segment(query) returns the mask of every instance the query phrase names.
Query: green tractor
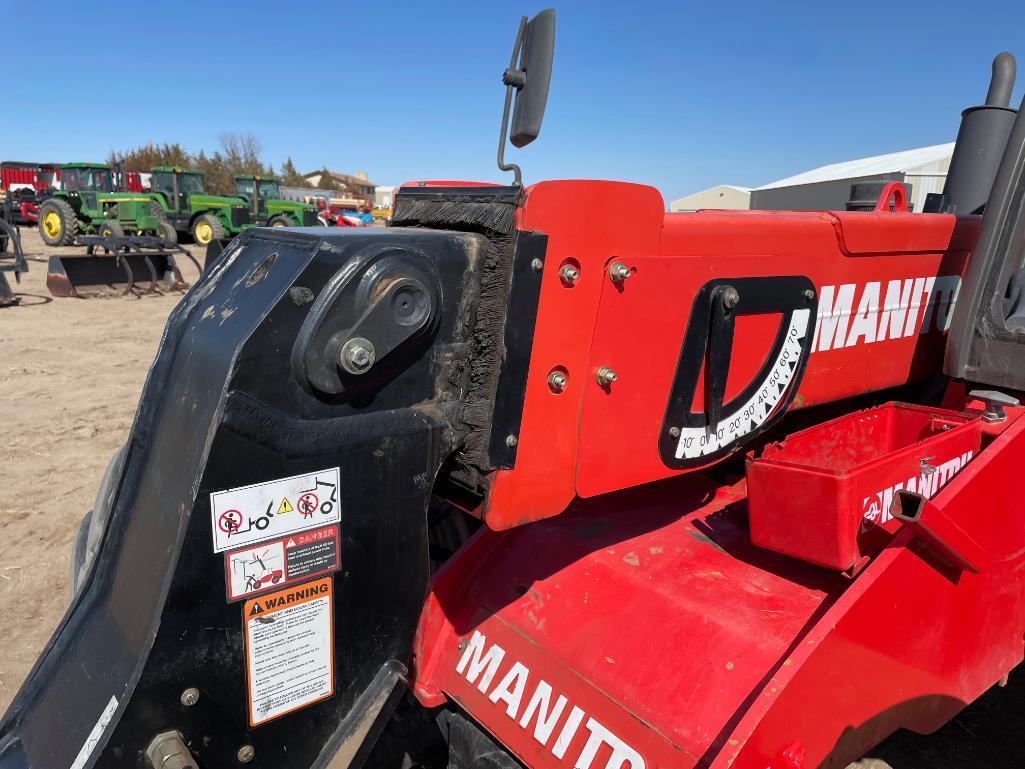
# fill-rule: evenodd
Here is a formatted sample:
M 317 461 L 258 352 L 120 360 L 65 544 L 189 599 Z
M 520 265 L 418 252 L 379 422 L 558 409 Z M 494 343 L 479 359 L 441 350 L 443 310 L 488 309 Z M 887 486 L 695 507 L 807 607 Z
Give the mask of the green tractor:
M 142 193 L 115 192 L 113 171 L 109 165 L 93 163 L 69 163 L 60 166 L 62 189 L 56 191 L 39 206 L 38 227 L 43 241 L 50 246 L 72 245 L 79 234 L 118 235 L 131 234 L 155 234 L 165 239 L 175 233 L 152 209 L 150 197 Z
M 206 194 L 204 174 L 199 170 L 165 166 L 152 169 L 150 197 L 152 201 L 152 211 L 162 221 L 168 223 L 174 232 L 191 234 L 196 243 L 204 246 L 216 240 L 232 237 L 253 224 L 247 201 L 238 198 Z
M 321 224 L 315 207 L 300 202 L 281 199 L 279 181 L 278 177 L 244 174 L 235 176 L 235 195 L 245 200 L 249 206 L 254 223 L 260 226 L 280 227 L 301 226 L 316 226 Z

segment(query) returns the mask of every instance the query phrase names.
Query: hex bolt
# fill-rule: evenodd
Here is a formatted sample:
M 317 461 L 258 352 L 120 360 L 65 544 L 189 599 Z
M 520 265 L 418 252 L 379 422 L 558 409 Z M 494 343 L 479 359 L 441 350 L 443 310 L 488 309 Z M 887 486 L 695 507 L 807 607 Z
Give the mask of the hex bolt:
M 255 756 L 255 748 L 251 745 L 247 744 L 240 747 L 237 752 L 237 760 L 241 763 L 248 763 L 252 761 Z
M 631 269 L 619 261 L 617 261 L 612 263 L 609 269 L 610 278 L 615 282 L 620 283 L 626 280 L 631 274 Z
M 196 705 L 200 697 L 200 693 L 198 689 L 194 687 L 190 687 L 184 690 L 183 690 L 180 696 L 180 701 L 183 706 L 190 707 Z
M 518 441 L 517 436 L 510 434 L 505 438 L 505 444 L 510 448 L 517 446 Z
M 674 438 L 678 438 L 681 434 L 681 430 L 678 426 L 674 426 L 669 428 L 669 435 Z
M 343 369 L 352 374 L 362 374 L 369 370 L 373 365 L 376 359 L 376 352 L 374 346 L 369 340 L 359 337 L 354 337 L 344 343 L 339 354 L 339 362 Z
M 457 646 L 458 651 L 464 651 L 467 645 L 467 641 L 465 638 L 461 638 Z
M 531 263 L 532 269 L 536 272 L 542 272 L 544 264 L 542 260 L 538 258 L 534 258 Z
M 145 751 L 148 766 L 152 769 L 195 769 L 196 762 L 178 731 L 174 730 L 157 734 L 151 740 Z
M 560 269 L 560 278 L 563 283 L 568 286 L 573 286 L 578 279 L 580 274 L 579 269 L 569 263 Z
M 721 293 L 721 301 L 724 308 L 728 310 L 736 307 L 739 302 L 739 294 L 733 286 L 726 286 Z
M 548 378 L 548 382 L 550 389 L 554 392 L 558 393 L 563 391 L 568 381 L 565 373 L 559 370 L 556 370 L 551 372 Z
M 815 289 L 806 289 L 803 293 L 804 298 L 809 301 L 815 300 L 816 294 Z
M 606 387 L 617 381 L 618 376 L 614 370 L 607 366 L 602 366 L 596 370 L 595 378 L 599 386 Z

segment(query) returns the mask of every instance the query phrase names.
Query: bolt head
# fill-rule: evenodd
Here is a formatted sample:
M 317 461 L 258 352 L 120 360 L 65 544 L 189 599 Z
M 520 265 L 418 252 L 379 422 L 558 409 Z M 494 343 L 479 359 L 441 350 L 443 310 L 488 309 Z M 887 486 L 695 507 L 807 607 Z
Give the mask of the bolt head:
M 676 426 L 672 426 L 668 431 L 671 437 L 678 438 L 681 434 L 681 429 Z
M 722 292 L 721 297 L 722 304 L 725 309 L 732 309 L 736 307 L 739 302 L 739 294 L 735 288 L 731 286 L 727 286 Z
M 626 280 L 631 274 L 630 268 L 621 262 L 616 261 L 612 263 L 609 269 L 609 274 L 611 279 L 616 282 L 621 282 Z
M 566 375 L 561 371 L 557 370 L 550 373 L 548 380 L 549 387 L 555 392 L 561 392 L 565 387 L 568 381 Z
M 517 436 L 513 435 L 508 435 L 505 440 L 506 445 L 511 448 L 516 446 L 518 442 Z
M 461 638 L 457 646 L 458 651 L 464 651 L 467 645 L 467 642 L 465 638 Z
M 816 292 L 812 289 L 806 289 L 803 293 L 804 298 L 809 301 L 814 300 L 816 296 Z
M 347 340 L 343 345 L 339 354 L 339 361 L 343 369 L 352 374 L 362 374 L 372 367 L 376 359 L 376 352 L 372 343 L 367 339 L 357 337 Z
M 199 701 L 200 693 L 198 689 L 193 686 L 182 691 L 180 698 L 181 704 L 187 707 L 194 706 Z
M 255 756 L 255 750 L 252 745 L 247 744 L 240 747 L 237 752 L 237 760 L 242 763 L 248 763 L 252 761 Z
M 607 387 L 618 380 L 618 376 L 615 371 L 607 366 L 601 366 L 596 372 L 595 376 L 598 384 L 603 387 Z
M 567 264 L 562 267 L 560 271 L 560 278 L 565 285 L 571 286 L 578 280 L 580 273 L 579 269 L 578 269 L 572 265 Z
M 536 272 L 541 272 L 543 269 L 543 261 L 538 258 L 534 258 L 531 263 L 532 269 Z

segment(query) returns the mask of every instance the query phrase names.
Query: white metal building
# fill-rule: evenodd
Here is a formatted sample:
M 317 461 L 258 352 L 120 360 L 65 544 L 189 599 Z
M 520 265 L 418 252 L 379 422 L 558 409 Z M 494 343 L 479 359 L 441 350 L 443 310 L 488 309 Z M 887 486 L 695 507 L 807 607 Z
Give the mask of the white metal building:
M 671 201 L 670 206 L 670 212 L 694 211 L 702 209 L 716 209 L 745 210 L 750 208 L 751 188 L 733 185 L 723 184 Z
M 922 211 L 926 196 L 929 192 L 942 192 L 954 146 L 952 142 L 943 144 L 827 165 L 754 188 L 751 192 L 751 208 L 767 210 L 843 210 L 848 199 L 851 185 L 858 182 L 879 180 L 904 182 L 911 186 L 910 204 L 913 211 Z

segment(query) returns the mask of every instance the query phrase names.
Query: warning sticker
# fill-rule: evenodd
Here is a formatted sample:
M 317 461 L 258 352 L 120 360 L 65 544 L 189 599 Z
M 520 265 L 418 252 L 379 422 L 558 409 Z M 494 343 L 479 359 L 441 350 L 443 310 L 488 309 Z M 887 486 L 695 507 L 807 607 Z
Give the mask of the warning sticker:
M 261 543 L 255 546 L 226 553 L 225 560 L 227 595 L 229 602 L 272 589 L 280 588 L 293 582 L 337 570 L 339 566 L 339 526 L 332 525 L 315 530 L 297 533 L 281 539 Z
M 256 726 L 331 696 L 334 691 L 333 662 L 332 585 L 331 576 L 247 601 L 244 605 L 246 660 L 250 726 Z
M 212 493 L 210 497 L 214 552 L 220 552 L 310 529 L 341 521 L 338 502 L 339 468 L 325 470 Z

